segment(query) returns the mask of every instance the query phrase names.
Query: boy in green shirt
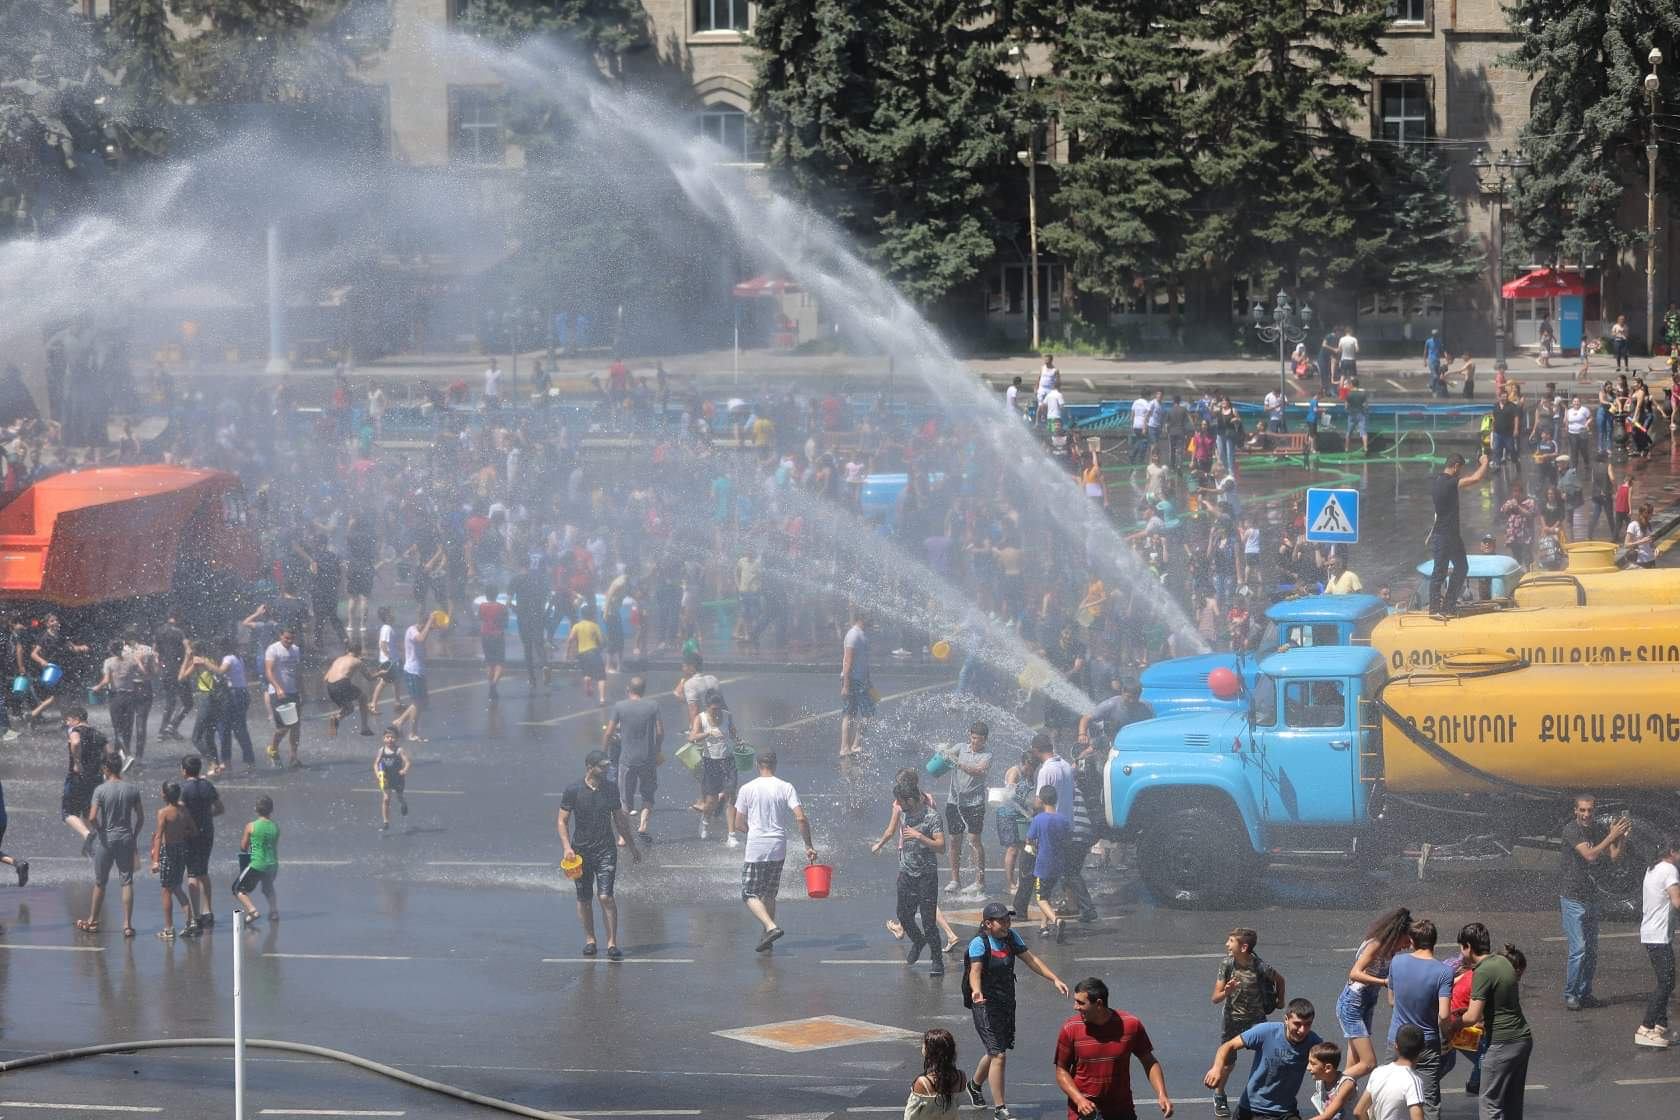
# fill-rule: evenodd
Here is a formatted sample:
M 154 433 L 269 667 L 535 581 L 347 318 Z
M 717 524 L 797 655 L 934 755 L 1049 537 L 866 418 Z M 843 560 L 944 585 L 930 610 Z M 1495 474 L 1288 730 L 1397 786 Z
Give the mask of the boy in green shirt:
M 246 924 L 255 923 L 261 916 L 249 894 L 259 886 L 269 907 L 270 921 L 279 921 L 274 880 L 278 872 L 279 826 L 271 819 L 274 807 L 271 797 L 263 796 L 258 799 L 255 806 L 257 818 L 246 825 L 241 838 L 241 859 L 244 867 L 234 886 L 235 895 L 244 910 Z

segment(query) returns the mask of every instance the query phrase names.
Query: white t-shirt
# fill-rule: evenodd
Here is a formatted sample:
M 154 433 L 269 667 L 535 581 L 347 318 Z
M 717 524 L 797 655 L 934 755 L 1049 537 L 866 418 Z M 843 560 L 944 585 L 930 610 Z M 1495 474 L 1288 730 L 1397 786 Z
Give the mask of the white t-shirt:
M 683 682 L 683 691 L 685 702 L 693 709 L 703 708 L 706 693 L 719 688 L 718 678 L 711 674 L 697 673 Z
M 1643 881 L 1642 918 L 1640 930 L 1641 943 L 1649 945 L 1665 945 L 1671 941 L 1673 908 L 1668 891 L 1669 886 L 1680 885 L 1680 872 L 1674 864 L 1665 859 L 1660 860 L 1647 871 Z
M 1570 407 L 1566 413 L 1566 423 L 1568 434 L 1582 434 L 1586 432 L 1591 416 L 1591 410 L 1584 405 Z
M 298 676 L 301 663 L 301 647 L 294 645 L 289 648 L 279 641 L 275 641 L 265 650 L 265 679 L 267 676 L 266 665 L 272 664 L 274 677 L 284 686 L 286 694 L 294 696 L 298 693 Z M 277 691 L 271 681 L 266 689 L 269 695 L 276 695 Z
M 1391 1063 L 1377 1067 L 1368 1079 L 1366 1091 L 1371 1095 L 1371 1108 L 1369 1114 L 1371 1120 L 1408 1120 L 1411 1105 L 1422 1105 L 1422 1085 L 1416 1073 L 1410 1068 Z
M 1041 369 L 1037 388 L 1040 397 L 1054 385 L 1059 375 L 1057 368 L 1052 365 L 1045 364 Z
M 1341 361 L 1353 361 L 1357 359 L 1359 349 L 1357 340 L 1352 334 L 1342 336 L 1338 344 Z
M 1005 394 L 1007 407 L 1012 411 L 1017 410 L 1018 388 L 1013 383 L 1007 387 Z
M 737 795 L 736 808 L 748 821 L 748 838 L 744 853 L 746 863 L 784 860 L 787 852 L 787 828 L 784 814 L 789 817 L 800 805 L 796 790 L 790 783 L 773 776 L 760 776 L 741 787 Z
M 418 625 L 411 625 L 404 633 L 404 658 L 403 671 L 418 676 L 425 675 L 424 650 L 424 642 L 420 638 L 420 630 Z
M 1149 399 L 1140 396 L 1131 404 L 1132 424 L 1133 430 L 1143 430 L 1147 425 L 1148 415 L 1151 403 Z
M 1312 1106 L 1317 1113 L 1322 1114 L 1325 1110 L 1328 1101 L 1340 1088 L 1345 1083 L 1355 1081 L 1343 1073 L 1334 1085 L 1327 1087 L 1315 1081 L 1310 1100 Z M 1354 1091 L 1348 1095 L 1342 1107 L 1332 1116 L 1332 1120 L 1354 1120 L 1356 1107 L 1360 1094 L 1356 1084 Z
M 499 397 L 500 393 L 501 372 L 499 368 L 493 367 L 486 370 L 484 376 L 484 392 L 486 397 Z
M 1062 416 L 1064 398 L 1060 390 L 1052 387 L 1044 396 L 1044 404 L 1047 417 L 1057 419 Z
M 395 648 L 395 638 L 394 627 L 389 623 L 381 625 L 378 637 L 378 655 L 381 662 L 394 660 Z

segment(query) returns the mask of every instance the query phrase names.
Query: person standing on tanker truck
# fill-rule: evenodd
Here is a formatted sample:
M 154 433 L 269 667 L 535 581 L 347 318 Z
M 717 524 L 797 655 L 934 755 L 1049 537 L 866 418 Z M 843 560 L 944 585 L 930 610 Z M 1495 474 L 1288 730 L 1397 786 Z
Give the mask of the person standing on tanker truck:
M 1572 820 L 1561 829 L 1559 899 L 1563 930 L 1569 946 L 1563 996 L 1565 1007 L 1572 1011 L 1598 1005 L 1591 992 L 1597 961 L 1600 916 L 1590 866 L 1605 860 L 1615 864 L 1625 856 L 1625 840 L 1633 825 L 1624 817 L 1605 830 L 1595 820 L 1595 798 L 1585 794 L 1575 797 Z
M 1449 455 L 1441 472 L 1431 483 L 1435 520 L 1429 536 L 1432 560 L 1432 568 L 1429 585 L 1430 610 L 1432 615 L 1441 616 L 1456 608 L 1468 572 L 1468 561 L 1459 521 L 1459 491 L 1481 481 L 1487 473 L 1488 459 L 1486 454 L 1480 455 L 1478 467 L 1468 474 L 1463 474 L 1464 456 L 1456 453 Z

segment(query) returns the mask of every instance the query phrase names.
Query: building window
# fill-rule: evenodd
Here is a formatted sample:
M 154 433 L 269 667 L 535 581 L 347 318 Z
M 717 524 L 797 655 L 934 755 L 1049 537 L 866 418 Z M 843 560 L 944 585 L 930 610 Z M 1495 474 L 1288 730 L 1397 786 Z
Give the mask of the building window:
M 719 31 L 746 32 L 750 27 L 750 5 L 748 0 L 694 0 L 694 29 L 696 33 Z
M 1380 138 L 1386 141 L 1405 143 L 1420 142 L 1430 135 L 1430 108 L 1427 82 L 1418 79 L 1382 80 L 1379 85 L 1380 117 Z
M 1400 24 L 1426 24 L 1428 20 L 1427 0 L 1388 0 L 1388 15 L 1390 22 Z
M 482 166 L 500 166 L 505 160 L 505 144 L 501 97 L 499 89 L 479 87 L 451 87 L 448 92 L 449 110 L 450 157 L 453 162 Z
M 746 113 L 736 107 L 725 105 L 714 105 L 704 108 L 698 115 L 699 130 L 703 136 L 725 149 L 728 154 L 728 162 L 743 163 L 754 162 L 750 122 Z

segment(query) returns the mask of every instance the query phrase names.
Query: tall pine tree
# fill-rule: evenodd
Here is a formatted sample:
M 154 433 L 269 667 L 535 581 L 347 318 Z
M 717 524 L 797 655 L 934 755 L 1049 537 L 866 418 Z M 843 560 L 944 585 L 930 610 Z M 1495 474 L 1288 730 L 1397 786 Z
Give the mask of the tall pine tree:
M 1331 285 L 1351 275 L 1380 232 L 1361 228 L 1356 214 L 1372 205 L 1371 172 L 1361 143 L 1347 127 L 1361 110 L 1372 80 L 1370 59 L 1382 52 L 1379 37 L 1389 21 L 1387 0 L 1310 0 L 1282 5 L 1273 0 L 1203 0 L 1186 26 L 1198 47 L 1187 77 L 1186 143 L 1204 187 L 1185 245 L 1194 256 L 1209 254 L 1258 280 L 1275 277 L 1310 288 Z
M 997 196 L 1003 175 L 1012 171 L 1017 132 L 1012 82 L 1006 70 L 1005 27 L 992 0 L 759 0 L 752 36 L 759 59 L 754 108 L 767 140 L 771 167 L 793 190 L 855 235 L 882 270 L 912 301 L 928 306 L 974 278 L 997 250 Z
M 1542 260 L 1553 261 L 1595 248 L 1625 247 L 1644 238 L 1644 229 L 1631 229 L 1617 221 L 1617 211 L 1627 189 L 1643 190 L 1646 174 L 1645 145 L 1649 136 L 1647 102 L 1642 83 L 1651 46 L 1659 47 L 1667 60 L 1657 107 L 1659 125 L 1680 101 L 1671 66 L 1680 59 L 1680 8 L 1667 0 L 1614 0 L 1606 4 L 1584 4 L 1568 0 L 1516 0 L 1506 8 L 1520 43 L 1509 57 L 1535 80 L 1531 115 L 1520 136 L 1521 151 L 1532 163 L 1517 179 L 1511 198 L 1516 235 Z
M 1377 146 L 1374 154 L 1380 179 L 1376 212 L 1360 217 L 1361 227 L 1381 229 L 1381 241 L 1370 245 L 1362 265 L 1361 290 L 1407 297 L 1408 303 L 1423 297 L 1441 298 L 1450 295 L 1484 276 L 1487 258 L 1481 247 L 1465 237 L 1463 216 L 1445 186 L 1446 170 L 1422 145 L 1411 144 L 1390 148 Z
M 1190 5 L 1182 0 L 1142 0 L 1127 4 L 1094 5 L 1066 0 L 1022 10 L 1021 15 L 1039 22 L 1022 30 L 1054 44 L 1053 70 L 1039 88 L 1041 105 L 1055 113 L 1069 137 L 1073 159 L 1057 170 L 1053 210 L 1058 216 L 1043 227 L 1042 244 L 1059 255 L 1076 289 L 1118 301 L 1131 297 L 1139 279 L 1177 273 L 1186 266 L 1186 245 L 1191 226 L 1189 204 L 1199 188 L 1191 155 L 1184 145 L 1182 76 L 1194 58 L 1181 33 Z
M 476 0 L 466 8 L 464 26 L 506 46 L 537 37 L 577 44 L 605 56 L 616 56 L 647 40 L 647 16 L 639 0 Z

